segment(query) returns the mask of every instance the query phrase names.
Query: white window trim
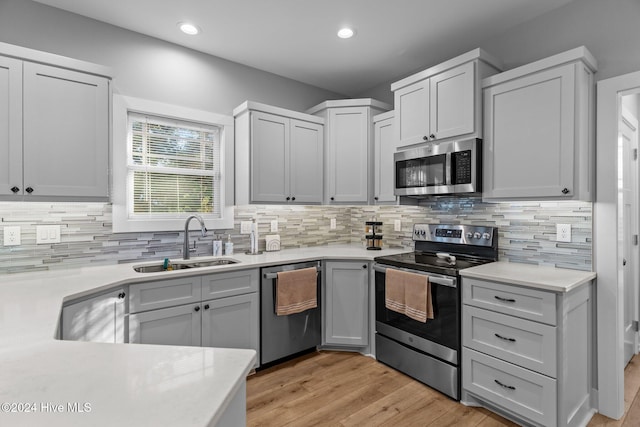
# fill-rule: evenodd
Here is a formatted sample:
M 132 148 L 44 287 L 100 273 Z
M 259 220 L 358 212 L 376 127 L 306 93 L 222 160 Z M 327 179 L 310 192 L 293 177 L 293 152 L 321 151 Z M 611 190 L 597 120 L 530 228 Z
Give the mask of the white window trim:
M 206 227 L 211 230 L 218 229 L 231 229 L 234 225 L 234 211 L 233 207 L 234 185 L 234 124 L 233 117 L 185 107 L 114 94 L 113 99 L 113 137 L 112 148 L 113 180 L 112 193 L 113 215 L 113 233 L 137 232 L 179 231 L 184 229 L 184 222 L 190 213 L 185 213 L 173 218 L 165 218 L 151 219 L 147 218 L 135 219 L 129 218 L 127 206 L 127 152 L 128 112 L 135 112 L 186 121 L 190 121 L 219 126 L 221 130 L 220 138 L 221 144 L 221 199 L 224 204 L 220 219 L 205 218 Z

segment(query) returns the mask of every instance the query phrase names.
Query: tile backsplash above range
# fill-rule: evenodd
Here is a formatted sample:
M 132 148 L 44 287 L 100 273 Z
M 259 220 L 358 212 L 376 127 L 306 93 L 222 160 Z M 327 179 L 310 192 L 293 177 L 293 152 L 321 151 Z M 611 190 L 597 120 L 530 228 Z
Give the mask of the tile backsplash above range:
M 532 202 L 484 203 L 478 198 L 438 198 L 422 202 L 420 206 L 322 206 L 252 205 L 235 207 L 234 230 L 213 230 L 203 239 L 199 233 L 192 233 L 191 239 L 197 240 L 197 252 L 191 256 L 211 256 L 214 237 L 231 235 L 236 252 L 243 252 L 249 249 L 249 236 L 240 234 L 240 222 L 257 218 L 259 223 L 260 250 L 264 250 L 266 234 L 279 234 L 282 249 L 330 244 L 365 244 L 365 222 L 374 218 L 382 222 L 383 246 L 414 248 L 411 238 L 412 223 L 460 223 L 499 226 L 500 259 L 515 262 L 554 265 L 560 267 L 582 270 L 592 270 L 592 204 L 587 202 Z M 21 246 L 0 246 L 0 274 L 75 267 L 79 266 L 112 264 L 150 259 L 181 258 L 183 232 L 131 233 L 113 234 L 112 229 L 111 205 L 107 203 L 0 203 L 1 227 L 17 225 L 21 227 Z M 60 225 L 60 243 L 36 244 L 36 229 L 37 225 Z M 559 223 L 572 225 L 572 241 L 568 243 L 556 242 L 556 225 Z M 278 233 L 271 233 L 271 223 L 275 220 L 278 224 Z M 396 220 L 400 221 L 401 231 L 393 231 Z

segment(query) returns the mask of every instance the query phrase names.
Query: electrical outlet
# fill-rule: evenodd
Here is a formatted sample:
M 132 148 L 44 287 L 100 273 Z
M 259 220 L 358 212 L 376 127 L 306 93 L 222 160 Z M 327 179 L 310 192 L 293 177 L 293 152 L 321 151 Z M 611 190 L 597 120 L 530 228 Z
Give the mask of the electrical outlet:
M 271 223 L 271 232 L 278 232 L 278 220 L 272 220 Z
M 331 230 L 335 230 L 337 226 L 336 219 L 337 218 L 331 218 L 330 221 L 330 228 Z
M 240 233 L 243 234 L 251 234 L 251 229 L 252 221 L 241 221 L 241 226 Z
M 556 241 L 563 242 L 571 242 L 571 225 L 569 224 L 557 224 L 557 226 Z
M 397 219 L 395 220 L 394 221 L 394 231 L 399 232 L 401 231 L 401 220 Z
M 42 226 L 36 226 L 36 244 L 60 243 L 60 225 L 44 225 Z
M 4 246 L 17 246 L 21 244 L 21 226 L 5 226 L 3 232 L 4 230 Z

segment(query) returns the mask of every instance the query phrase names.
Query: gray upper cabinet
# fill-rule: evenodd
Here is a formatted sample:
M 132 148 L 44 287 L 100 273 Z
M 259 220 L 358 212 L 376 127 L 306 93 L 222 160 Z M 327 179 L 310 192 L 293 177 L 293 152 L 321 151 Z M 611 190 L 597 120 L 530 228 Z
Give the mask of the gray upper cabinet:
M 248 101 L 234 110 L 236 133 L 236 204 L 259 203 L 293 203 L 318 204 L 322 202 L 324 121 L 316 117 L 292 111 Z
M 594 87 L 593 74 L 597 68 L 595 60 L 585 47 L 581 47 L 488 78 L 483 81 L 485 125 L 483 199 L 521 199 L 592 200 L 594 181 Z
M 329 100 L 306 111 L 325 119 L 326 126 L 325 139 L 324 204 L 339 203 L 359 203 L 364 204 L 373 202 L 373 194 L 374 168 L 373 164 L 374 152 L 373 116 L 391 109 L 389 105 L 372 99 Z
M 481 79 L 499 72 L 502 66 L 499 61 L 479 48 L 467 53 L 408 77 L 391 85 L 394 96 L 396 125 L 395 130 L 399 148 L 431 141 L 459 138 L 482 138 Z
M 394 111 L 389 112 L 377 115 L 373 118 L 374 126 L 374 204 L 396 203 L 396 197 L 394 193 L 395 187 L 395 173 L 394 154 L 397 149 L 397 146 L 394 122 Z
M 0 57 L 0 145 L 2 172 L 0 178 L 0 198 L 7 200 L 79 200 L 89 201 L 108 200 L 109 119 L 110 71 L 104 67 L 1 43 Z

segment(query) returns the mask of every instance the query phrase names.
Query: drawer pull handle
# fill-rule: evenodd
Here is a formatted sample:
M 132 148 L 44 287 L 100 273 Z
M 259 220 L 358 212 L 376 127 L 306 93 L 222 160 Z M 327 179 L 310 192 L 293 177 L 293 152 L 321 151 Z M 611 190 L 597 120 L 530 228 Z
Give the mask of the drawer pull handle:
M 493 334 L 498 338 L 502 340 L 508 341 L 511 342 L 516 342 L 516 339 L 512 338 L 504 337 L 500 335 L 497 333 Z
M 494 379 L 495 383 L 504 388 L 511 390 L 515 390 L 516 388 L 513 386 L 506 385 L 502 383 L 496 379 Z
M 505 298 L 498 296 L 494 296 L 495 298 L 496 299 L 503 302 L 515 303 L 516 301 L 515 299 Z

